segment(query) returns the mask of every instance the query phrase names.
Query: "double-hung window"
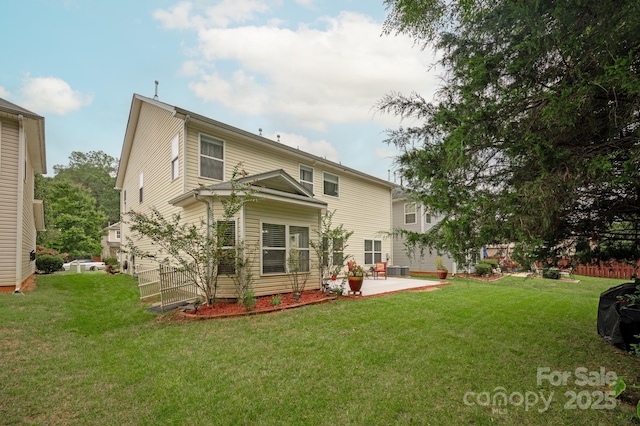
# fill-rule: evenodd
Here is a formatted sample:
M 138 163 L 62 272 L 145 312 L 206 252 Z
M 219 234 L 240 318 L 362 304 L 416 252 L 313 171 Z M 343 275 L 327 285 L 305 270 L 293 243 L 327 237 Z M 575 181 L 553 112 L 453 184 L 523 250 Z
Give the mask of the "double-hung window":
M 313 183 L 314 177 L 313 168 L 305 165 L 300 164 L 300 181 L 301 185 L 308 189 L 313 194 L 313 187 L 314 187 Z
M 364 254 L 365 264 L 370 265 L 374 264 L 382 261 L 382 241 L 373 239 L 364 239 Z
M 343 239 L 339 238 L 330 239 L 325 236 L 322 241 L 323 258 L 322 261 L 323 266 L 329 266 L 329 256 L 332 256 L 331 260 L 333 266 L 342 265 L 344 262 L 344 250 Z M 332 248 L 329 248 L 331 244 Z
M 177 133 L 171 141 L 171 179 L 174 180 L 179 177 L 179 137 Z
M 310 260 L 309 227 L 266 223 L 262 223 L 262 242 L 261 246 L 262 254 L 262 274 L 271 274 L 283 273 L 294 270 L 298 272 L 310 272 Z
M 431 224 L 432 219 L 431 215 L 431 211 L 426 206 L 424 209 L 425 224 Z
M 224 176 L 224 141 L 200 133 L 200 176 L 218 180 L 223 180 Z
M 413 202 L 411 203 L 405 203 L 404 206 L 404 210 L 405 224 L 415 224 L 417 220 L 417 204 Z
M 144 176 L 143 172 L 140 172 L 139 177 L 139 203 L 142 203 L 144 198 L 143 196 Z
M 230 221 L 216 221 L 217 231 L 217 237 L 219 238 L 221 250 L 221 255 L 218 261 L 218 275 L 233 274 L 236 272 L 236 222 L 232 220 Z
M 339 177 L 336 175 L 327 172 L 323 172 L 323 191 L 324 195 L 332 196 L 337 197 L 339 196 Z

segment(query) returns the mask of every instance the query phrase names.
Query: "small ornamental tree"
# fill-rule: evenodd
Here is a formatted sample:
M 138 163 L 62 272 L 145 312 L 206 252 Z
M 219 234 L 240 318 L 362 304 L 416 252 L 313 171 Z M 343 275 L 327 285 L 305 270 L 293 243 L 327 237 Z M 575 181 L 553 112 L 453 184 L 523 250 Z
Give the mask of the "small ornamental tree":
M 310 272 L 309 260 L 307 256 L 304 256 L 303 251 L 301 251 L 297 248 L 292 248 L 289 252 L 287 260 L 287 270 L 292 290 L 292 295 L 295 301 L 298 302 L 309 278 Z
M 347 247 L 347 242 L 353 232 L 345 229 L 343 223 L 334 228 L 333 221 L 335 210 L 322 216 L 319 229 L 315 231 L 316 237 L 315 241 L 310 241 L 311 248 L 315 251 L 319 264 L 319 269 L 323 287 L 325 289 L 329 289 L 331 283 L 336 277 L 342 273 L 345 264 L 349 256 L 344 254 Z
M 132 239 L 127 242 L 127 250 L 134 256 L 150 258 L 160 263 L 178 266 L 188 275 L 189 281 L 196 285 L 205 297 L 205 304 L 211 305 L 215 304 L 219 276 L 225 272 L 226 266 L 236 264 L 235 259 L 229 258 L 239 255 L 237 251 L 230 248 L 229 235 L 234 218 L 255 191 L 237 179 L 239 167 L 235 167 L 231 181 L 232 187 L 231 194 L 221 198 L 214 194 L 211 198 L 219 200 L 222 207 L 222 213 L 218 219 L 214 217 L 212 203 L 207 202 L 207 220 L 202 220 L 198 223 L 183 223 L 180 214 L 175 214 L 168 220 L 155 208 L 148 214 L 131 211 L 126 214 L 128 225 L 138 241 L 145 239 L 150 240 L 164 256 L 142 250 Z

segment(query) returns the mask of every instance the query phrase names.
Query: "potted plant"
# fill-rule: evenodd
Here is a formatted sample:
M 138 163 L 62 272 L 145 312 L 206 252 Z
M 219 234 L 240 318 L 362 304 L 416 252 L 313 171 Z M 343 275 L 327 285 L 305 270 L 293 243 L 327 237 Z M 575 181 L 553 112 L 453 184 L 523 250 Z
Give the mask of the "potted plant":
M 352 293 L 361 293 L 361 289 L 364 277 L 364 268 L 358 265 L 354 262 L 349 262 L 348 267 L 348 281 L 350 289 Z
M 444 263 L 444 261 L 442 257 L 437 257 L 435 260 L 436 272 L 438 277 L 441 281 L 445 280 L 448 274 L 448 270 Z

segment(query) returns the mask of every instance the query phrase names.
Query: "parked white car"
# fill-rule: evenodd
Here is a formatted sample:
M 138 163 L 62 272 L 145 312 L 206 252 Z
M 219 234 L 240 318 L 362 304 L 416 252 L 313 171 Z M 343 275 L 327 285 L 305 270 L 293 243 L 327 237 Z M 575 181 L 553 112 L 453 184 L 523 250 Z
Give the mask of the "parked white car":
M 85 270 L 93 271 L 98 270 L 102 270 L 106 268 L 105 263 L 100 261 L 95 261 L 88 259 L 80 259 L 65 263 L 62 266 L 62 270 L 69 271 L 72 265 L 79 264 L 84 266 Z

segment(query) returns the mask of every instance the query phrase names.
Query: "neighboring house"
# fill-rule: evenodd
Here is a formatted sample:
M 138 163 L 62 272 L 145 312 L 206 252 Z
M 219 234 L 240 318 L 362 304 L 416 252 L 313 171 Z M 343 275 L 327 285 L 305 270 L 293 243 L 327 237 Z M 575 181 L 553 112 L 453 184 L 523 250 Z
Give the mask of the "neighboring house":
M 221 196 L 229 193 L 231 175 L 235 166 L 241 163 L 243 180 L 257 189 L 257 202 L 248 203 L 233 221 L 231 229 L 235 240 L 245 242 L 253 251 L 252 258 L 255 294 L 259 296 L 290 291 L 285 262 L 293 247 L 308 255 L 311 277 L 306 288 L 320 288 L 316 257 L 309 245 L 309 240 L 314 238 L 322 215 L 334 210 L 333 224 L 354 231 L 345 250 L 360 264 L 369 266 L 391 255 L 391 241 L 379 235 L 392 229 L 391 194 L 393 184 L 342 165 L 163 102 L 134 94 L 127 125 L 115 187 L 121 191 L 121 212 L 149 212 L 153 205 L 166 217 L 179 212 L 184 220 L 193 223 L 206 219 L 206 212 L 213 194 Z M 157 266 L 152 260 L 128 257 L 126 270 L 130 273 Z M 234 297 L 231 279 L 220 275 L 219 297 Z M 132 237 L 125 222 L 121 226 L 123 245 Z M 138 245 L 144 250 L 153 251 L 154 247 L 145 240 Z M 220 219 L 220 207 L 217 201 L 213 206 L 215 219 Z
M 34 200 L 34 174 L 46 174 L 45 129 L 44 118 L 10 102 L 0 98 L 0 292 L 17 291 L 35 272 L 36 231 L 44 231 L 44 210 L 42 200 Z
M 120 222 L 111 225 L 106 228 L 107 233 L 101 238 L 102 251 L 101 255 L 102 259 L 113 258 L 119 258 L 121 242 L 121 235 Z
M 423 205 L 414 201 L 407 196 L 407 193 L 400 188 L 396 188 L 393 192 L 393 220 L 394 224 L 393 229 L 405 229 L 411 231 L 422 233 L 426 232 L 441 219 L 433 214 Z M 395 236 L 393 239 L 393 255 L 394 265 L 401 266 L 408 266 L 410 273 L 436 273 L 435 260 L 438 255 L 434 250 L 431 254 L 427 248 L 421 254 L 419 248 L 411 252 L 408 252 L 405 243 L 406 239 L 403 237 Z M 448 254 L 443 254 L 442 257 L 451 275 L 457 273 L 457 266 Z

